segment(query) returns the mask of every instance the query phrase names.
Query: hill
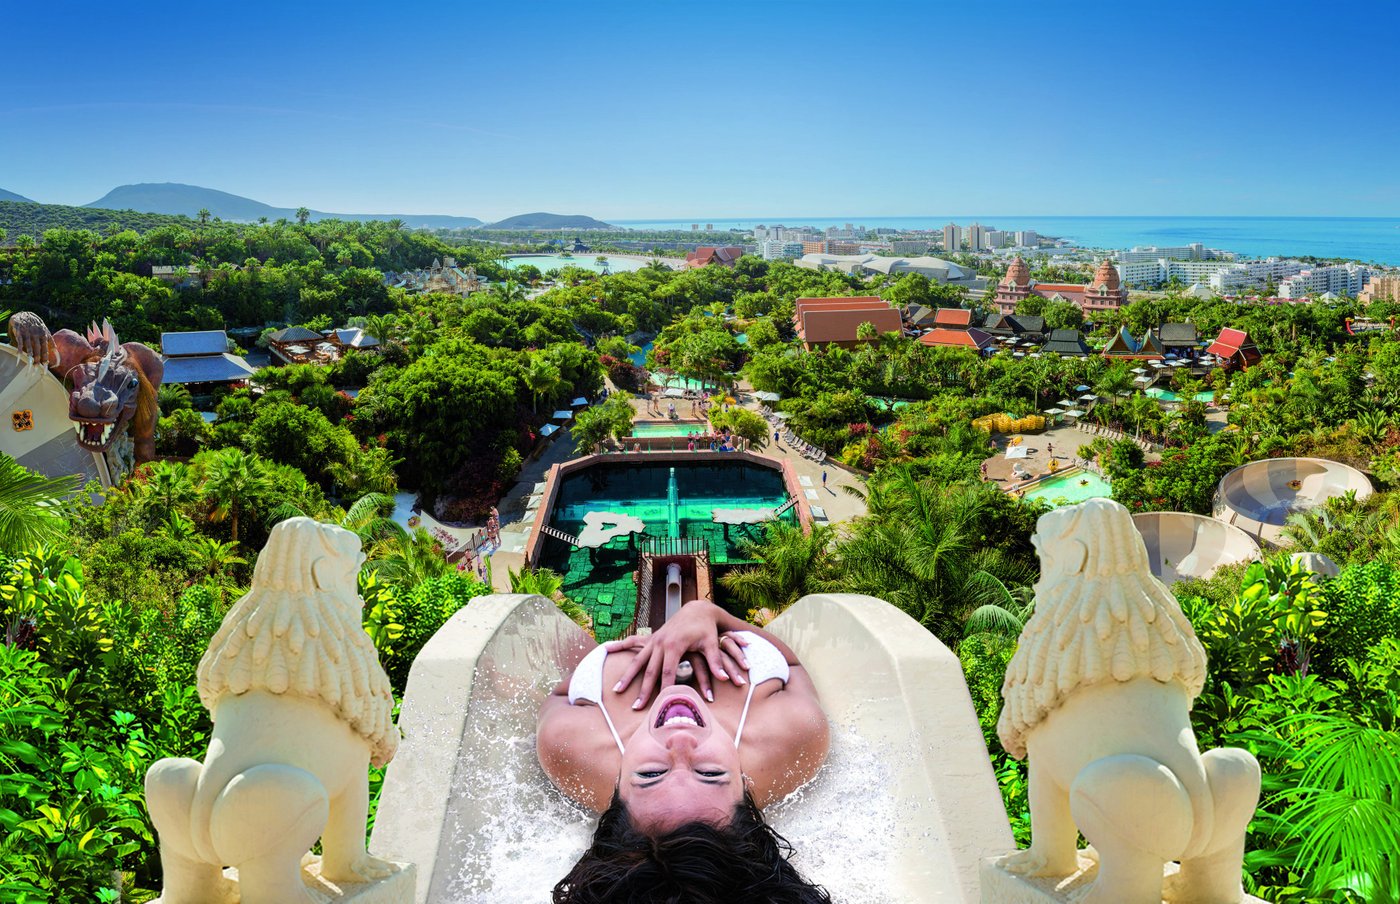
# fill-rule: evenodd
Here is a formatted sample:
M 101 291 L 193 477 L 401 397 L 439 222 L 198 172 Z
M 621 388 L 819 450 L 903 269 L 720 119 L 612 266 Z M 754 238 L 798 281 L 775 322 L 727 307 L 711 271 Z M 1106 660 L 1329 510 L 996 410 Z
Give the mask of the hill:
M 218 190 L 176 183 L 142 183 L 119 186 L 85 207 L 118 210 L 130 210 L 195 217 L 201 209 L 207 209 L 212 216 L 231 221 L 255 222 L 262 216 L 271 220 L 296 218 L 296 208 L 279 208 L 251 199 Z M 358 221 L 399 219 L 409 228 L 453 229 L 480 226 L 481 220 L 472 217 L 404 214 L 356 214 L 332 213 L 311 210 L 311 220 L 334 219 Z
M 174 225 L 192 228 L 198 225 L 192 220 L 185 217 L 125 210 L 120 211 L 61 205 L 54 205 L 0 200 L 0 226 L 7 234 L 6 244 L 12 244 L 21 235 L 28 235 L 38 240 L 47 229 L 57 228 L 94 230 L 105 233 L 110 228 L 120 231 L 129 229 L 142 233 L 161 226 Z
M 28 202 L 33 203 L 30 199 L 12 192 L 0 188 L 0 201 L 17 202 Z
M 510 217 L 483 227 L 487 229 L 518 230 L 540 230 L 563 229 L 592 230 L 610 230 L 616 227 L 588 216 L 578 215 L 561 215 L 543 212 L 534 212 Z

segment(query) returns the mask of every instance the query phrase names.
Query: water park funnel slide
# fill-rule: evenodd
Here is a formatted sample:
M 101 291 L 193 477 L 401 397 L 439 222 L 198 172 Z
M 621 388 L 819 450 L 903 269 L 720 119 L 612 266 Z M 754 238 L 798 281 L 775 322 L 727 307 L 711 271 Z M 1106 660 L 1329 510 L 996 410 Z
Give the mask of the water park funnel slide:
M 1357 499 L 1363 499 L 1373 492 L 1369 479 L 1355 468 L 1331 460 L 1312 458 L 1278 458 L 1258 460 L 1233 469 L 1221 479 L 1213 503 L 1213 517 L 1240 528 L 1262 543 L 1279 546 L 1283 526 L 1289 514 L 1319 506 L 1329 499 L 1354 491 Z
M 1179 512 L 1152 512 L 1132 515 L 1133 524 L 1144 541 L 1152 574 L 1169 586 L 1179 580 L 1205 578 L 1222 566 L 1255 560 L 1260 557 L 1260 546 L 1243 530 L 1218 520 L 1199 515 Z
M 665 616 L 668 621 L 679 613 L 682 603 L 682 585 L 681 568 L 679 564 L 672 563 L 667 566 Z
M 872 597 L 825 594 L 803 598 L 769 626 L 808 666 L 833 726 L 830 762 L 812 782 L 769 810 L 771 820 L 796 848 L 795 863 L 810 879 L 827 884 L 838 901 L 977 902 L 979 860 L 1015 847 L 958 660 L 935 637 L 903 613 Z M 416 900 L 510 904 L 542 901 L 581 853 L 596 822 L 553 790 L 534 757 L 534 729 L 538 706 L 553 684 L 584 655 L 593 642 L 549 601 L 537 596 L 497 594 L 477 599 L 453 616 L 425 646 L 412 667 L 399 721 L 404 738 L 385 781 L 370 847 L 373 852 L 418 864 Z

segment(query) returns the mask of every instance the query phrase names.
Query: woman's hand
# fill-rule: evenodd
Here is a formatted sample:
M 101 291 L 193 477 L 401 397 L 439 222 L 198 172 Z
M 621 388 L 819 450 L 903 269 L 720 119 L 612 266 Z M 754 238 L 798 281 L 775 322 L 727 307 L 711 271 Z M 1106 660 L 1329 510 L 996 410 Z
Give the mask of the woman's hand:
M 688 653 L 695 668 L 698 687 L 707 700 L 713 700 L 712 682 L 714 677 L 741 685 L 746 681 L 741 671 L 748 667 L 740 639 L 727 635 L 721 640 L 719 625 L 729 617 L 721 608 L 709 602 L 697 600 L 686 604 L 663 627 L 647 637 L 634 637 L 608 644 L 608 651 L 636 650 L 637 654 L 613 689 L 614 693 L 622 693 L 639 673 L 643 675 L 637 698 L 632 705 L 633 710 L 642 708 L 655 690 L 675 684 L 676 667 Z

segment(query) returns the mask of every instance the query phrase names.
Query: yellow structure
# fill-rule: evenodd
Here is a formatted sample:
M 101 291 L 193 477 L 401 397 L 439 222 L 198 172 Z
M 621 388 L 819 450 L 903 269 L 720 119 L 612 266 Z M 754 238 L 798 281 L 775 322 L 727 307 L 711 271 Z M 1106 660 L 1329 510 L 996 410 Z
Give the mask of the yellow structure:
M 972 421 L 972 425 L 992 433 L 1010 434 L 1015 433 L 1039 433 L 1045 429 L 1045 418 L 1040 415 L 1032 415 L 1018 419 L 1004 413 L 996 413 L 977 418 Z

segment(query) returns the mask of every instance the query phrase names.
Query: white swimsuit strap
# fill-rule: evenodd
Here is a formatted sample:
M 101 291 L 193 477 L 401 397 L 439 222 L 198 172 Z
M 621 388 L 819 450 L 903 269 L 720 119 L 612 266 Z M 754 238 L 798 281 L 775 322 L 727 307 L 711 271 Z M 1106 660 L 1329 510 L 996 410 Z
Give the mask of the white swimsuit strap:
M 604 703 L 604 666 L 608 654 L 605 646 L 599 645 L 587 654 L 575 669 L 568 688 L 568 698 L 571 705 L 581 700 L 594 703 L 601 711 L 620 752 L 624 752 L 624 746 Z
M 776 678 L 786 684 L 790 677 L 790 667 L 782 653 L 776 646 L 761 636 L 752 632 L 734 632 L 749 642 L 743 647 L 745 657 L 749 664 L 748 677 L 748 689 L 744 706 L 735 736 L 735 749 L 739 747 L 755 688 L 765 681 Z

